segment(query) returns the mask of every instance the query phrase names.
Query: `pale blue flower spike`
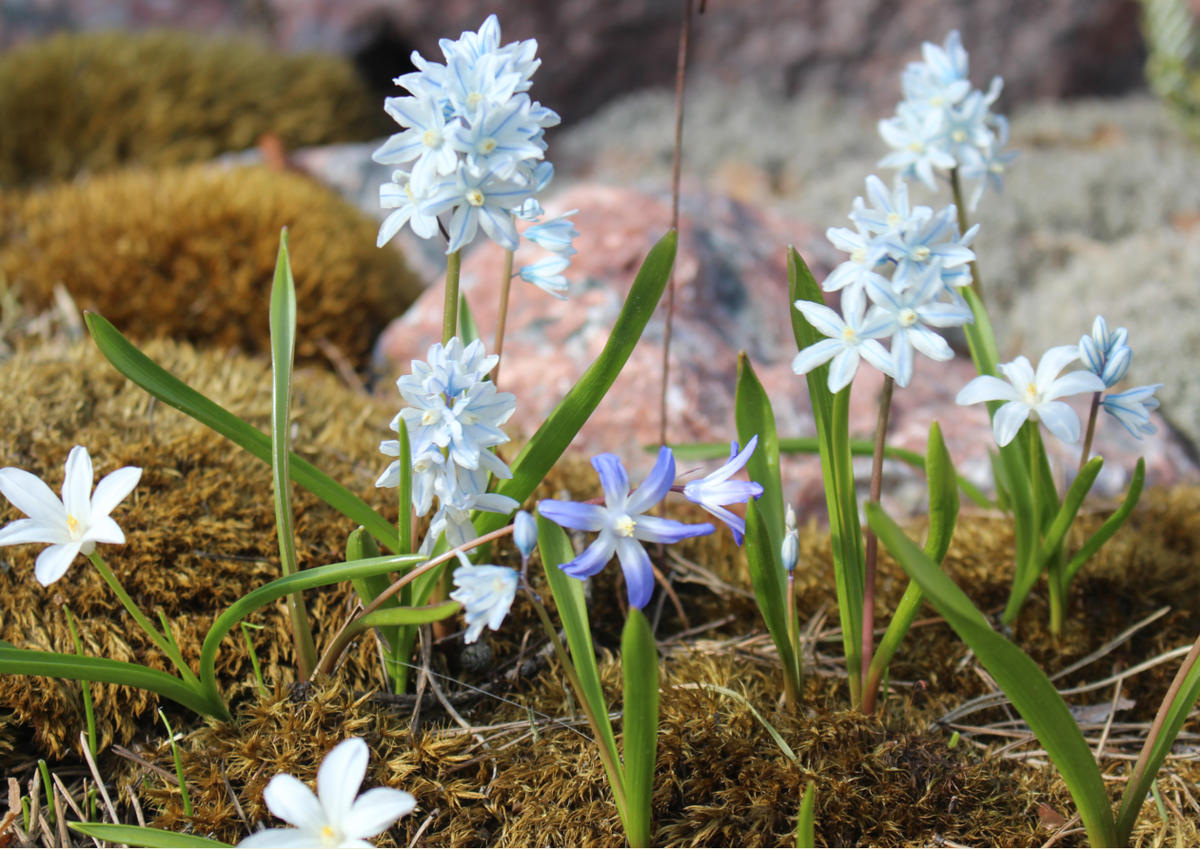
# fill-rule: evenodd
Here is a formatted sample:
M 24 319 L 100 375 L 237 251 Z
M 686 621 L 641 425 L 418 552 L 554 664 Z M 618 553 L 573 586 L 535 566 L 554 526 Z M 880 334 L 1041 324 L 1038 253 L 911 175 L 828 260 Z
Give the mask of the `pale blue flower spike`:
M 461 551 L 456 553 L 461 565 L 453 573 L 453 582 L 458 589 L 450 594 L 450 598 L 463 604 L 465 619 L 468 627 L 463 641 L 469 644 L 477 641 L 485 625 L 493 631 L 497 631 L 511 608 L 519 585 L 519 575 L 515 569 L 488 564 L 473 566 Z
M 1157 432 L 1157 426 L 1150 421 L 1150 412 L 1160 407 L 1160 401 L 1152 396 L 1165 385 L 1160 383 L 1151 385 L 1137 387 L 1121 393 L 1106 395 L 1102 401 L 1105 411 L 1112 415 L 1138 440 L 1143 440 L 1143 434 L 1153 434 Z
M 631 494 L 628 476 L 619 458 L 611 454 L 599 454 L 591 461 L 600 478 L 605 498 L 605 506 L 547 499 L 538 503 L 539 514 L 566 528 L 598 532 L 598 536 L 582 554 L 560 566 L 568 575 L 582 579 L 598 573 L 616 553 L 624 573 L 630 606 L 641 609 L 648 603 L 653 592 L 654 578 L 649 558 L 642 546 L 642 542 L 675 543 L 683 539 L 710 534 L 716 529 L 710 524 L 690 524 L 646 515 L 670 490 L 675 478 L 675 463 L 671 450 L 664 446 L 660 451 L 654 468 L 641 487 Z

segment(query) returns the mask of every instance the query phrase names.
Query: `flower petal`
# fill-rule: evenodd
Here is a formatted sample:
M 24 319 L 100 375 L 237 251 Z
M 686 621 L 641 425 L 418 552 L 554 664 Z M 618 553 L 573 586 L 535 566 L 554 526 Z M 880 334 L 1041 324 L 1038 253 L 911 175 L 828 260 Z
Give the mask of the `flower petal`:
M 122 530 L 110 516 L 102 516 L 98 521 L 94 521 L 81 538 L 81 542 L 116 544 L 124 544 L 126 540 Z
M 833 358 L 830 368 L 828 383 L 829 390 L 835 394 L 850 384 L 854 379 L 860 363 L 859 346 L 845 348 Z
M 360 738 L 353 737 L 341 742 L 326 755 L 317 773 L 317 786 L 320 805 L 326 820 L 335 830 L 346 831 L 352 824 L 351 810 L 356 796 L 365 776 L 370 754 L 367 744 Z
M 983 375 L 973 379 L 957 394 L 956 401 L 957 405 L 969 405 L 989 401 L 1014 401 L 1023 400 L 1024 395 L 1018 392 L 1013 385 L 996 377 L 988 375 Z
M 670 544 L 678 542 L 683 539 L 711 534 L 716 530 L 710 523 L 688 524 L 674 520 L 644 515 L 640 515 L 633 518 L 634 526 L 633 537 L 641 541 Z
M 1068 345 L 1050 348 L 1042 357 L 1038 365 L 1034 382 L 1039 394 L 1044 396 L 1047 389 L 1055 380 L 1066 366 L 1079 359 L 1080 355 L 1078 345 Z
M 1053 381 L 1046 387 L 1041 389 L 1041 400 L 1049 401 L 1066 396 L 1090 392 L 1101 392 L 1106 388 L 1104 379 L 1089 371 L 1082 370 L 1069 373 Z
M 73 517 L 85 528 L 90 525 L 91 519 L 90 497 L 94 478 L 92 462 L 86 447 L 76 445 L 72 448 L 67 458 L 62 493 L 64 507 L 68 516 Z
M 664 498 L 674 483 L 676 475 L 676 464 L 670 447 L 662 446 L 655 464 L 651 472 L 635 492 L 629 498 L 626 504 L 625 511 L 630 514 L 640 514 L 645 512 Z
M 0 471 L 0 492 L 19 510 L 31 518 L 45 524 L 60 527 L 65 534 L 67 530 L 66 512 L 62 502 L 44 482 L 35 475 L 20 469 L 3 467 Z
M 1060 439 L 1072 445 L 1078 441 L 1080 434 L 1080 422 L 1078 416 L 1072 408 L 1064 402 L 1056 401 L 1050 401 L 1037 405 L 1036 410 L 1040 419 L 1052 433 Z M 1094 377 L 1089 371 L 1083 373 Z
M 60 544 L 72 542 L 70 536 L 64 528 L 44 523 L 34 519 L 20 519 L 12 522 L 0 530 L 0 546 L 35 543 L 41 543 Z
M 620 460 L 616 455 L 609 453 L 604 453 L 593 457 L 591 462 L 599 475 L 604 492 L 607 506 L 610 510 L 624 510 L 629 493 L 630 487 L 627 473 Z
M 822 340 L 807 347 L 801 351 L 793 358 L 792 365 L 793 372 L 798 375 L 806 374 L 827 362 L 845 348 L 841 339 L 830 339 Z
M 270 828 L 255 833 L 238 843 L 238 847 L 253 847 L 257 849 L 309 849 L 320 841 L 321 835 L 308 830 L 292 828 Z
M 100 517 L 107 517 L 117 505 L 129 495 L 139 482 L 143 469 L 136 467 L 123 467 L 104 477 L 97 485 L 91 499 L 91 522 L 95 523 Z
M 626 580 L 628 599 L 631 606 L 640 609 L 644 608 L 650 600 L 653 593 L 654 577 L 650 559 L 643 546 L 635 538 L 623 537 L 616 540 L 616 550 Z
M 565 573 L 581 580 L 597 573 L 603 569 L 611 559 L 616 549 L 615 538 L 611 532 L 605 530 L 579 555 L 569 562 L 560 566 Z
M 40 553 L 35 564 L 35 577 L 42 586 L 49 586 L 58 580 L 64 575 L 79 553 L 83 544 L 82 540 L 67 543 L 52 545 Z
M 416 806 L 416 799 L 408 792 L 386 787 L 376 787 L 359 796 L 352 805 L 343 835 L 349 838 L 363 838 L 374 837 L 387 829 L 398 819 L 412 812 Z
M 998 445 L 1002 447 L 1010 443 L 1029 416 L 1033 408 L 1023 401 L 1011 401 L 1002 406 L 997 410 L 993 419 L 994 434 Z
M 835 337 L 840 339 L 845 328 L 846 324 L 838 313 L 828 306 L 805 300 L 798 300 L 794 302 L 794 306 L 803 313 L 808 322 L 820 333 L 828 337 Z
M 538 503 L 538 513 L 563 527 L 578 530 L 596 532 L 604 529 L 609 512 L 599 505 L 547 499 Z

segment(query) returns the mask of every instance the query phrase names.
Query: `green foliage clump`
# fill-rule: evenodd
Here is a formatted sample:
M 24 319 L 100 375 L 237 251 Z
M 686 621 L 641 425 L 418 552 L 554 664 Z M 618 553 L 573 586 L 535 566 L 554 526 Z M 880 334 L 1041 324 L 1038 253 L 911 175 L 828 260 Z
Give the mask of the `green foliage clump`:
M 357 367 L 366 365 L 374 339 L 389 320 L 403 313 L 422 288 L 395 251 L 375 248 L 376 224 L 328 190 L 303 176 L 254 168 L 223 169 L 209 166 L 190 166 L 153 172 L 133 168 L 29 194 L 0 212 L 0 271 L 28 305 L 38 310 L 51 306 L 56 282 L 66 287 L 80 308 L 101 313 L 126 335 L 141 339 L 167 337 L 254 353 L 269 351 L 268 298 L 276 261 L 281 227 L 289 227 L 298 303 L 297 360 L 329 364 L 320 347 L 324 338 Z
M 1147 80 L 1153 89 L 1171 108 L 1187 133 L 1196 141 L 1200 143 L 1200 70 L 1196 66 L 1196 32 L 1189 3 L 1185 0 L 1141 0 L 1143 13 L 1142 28 L 1149 54 L 1146 69 Z
M 11 188 L 134 164 L 161 166 L 204 161 L 219 153 L 251 147 L 266 133 L 276 134 L 286 147 L 364 140 L 387 132 L 386 117 L 350 64 L 341 58 L 316 54 L 283 56 L 247 39 L 215 39 L 168 31 L 135 34 L 115 32 L 60 35 L 9 50 L 0 60 L 0 187 Z

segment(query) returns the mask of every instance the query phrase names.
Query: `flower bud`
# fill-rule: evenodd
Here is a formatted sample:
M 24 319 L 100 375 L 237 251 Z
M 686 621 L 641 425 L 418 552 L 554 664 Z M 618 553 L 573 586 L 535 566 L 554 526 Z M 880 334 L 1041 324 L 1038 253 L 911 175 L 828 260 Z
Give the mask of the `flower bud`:
M 1102 350 L 1108 350 L 1110 342 L 1110 334 L 1108 326 L 1103 316 L 1098 315 L 1094 322 L 1092 330 L 1092 338 L 1094 338 L 1096 345 Z
M 1092 336 L 1084 335 L 1080 341 L 1079 348 L 1081 360 L 1087 370 L 1098 375 L 1102 374 L 1105 364 L 1103 352 Z
M 795 533 L 797 530 L 797 520 L 795 512 L 792 505 L 788 504 L 786 510 L 785 521 L 786 527 L 789 532 Z
M 1106 349 L 1110 356 L 1118 347 L 1123 346 L 1127 344 L 1128 333 L 1127 329 L 1122 327 L 1117 329 L 1110 337 Z
M 1128 371 L 1132 357 L 1131 348 L 1125 345 L 1121 345 L 1112 351 L 1100 376 L 1106 387 L 1110 388 L 1121 380 Z
M 521 510 L 515 515 L 513 538 L 518 549 L 524 558 L 529 558 L 537 544 L 538 536 L 537 524 L 533 517 L 528 512 Z
M 790 573 L 794 571 L 799 561 L 799 547 L 798 532 L 793 526 L 785 537 L 781 545 L 781 560 L 786 570 Z

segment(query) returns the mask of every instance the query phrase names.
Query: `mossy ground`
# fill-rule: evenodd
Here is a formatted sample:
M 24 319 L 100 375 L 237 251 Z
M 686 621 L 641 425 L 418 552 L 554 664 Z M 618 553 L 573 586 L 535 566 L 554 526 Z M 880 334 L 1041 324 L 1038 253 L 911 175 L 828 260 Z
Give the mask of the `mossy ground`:
M 650 608 L 664 652 L 661 730 L 654 799 L 655 841 L 662 845 L 791 845 L 801 788 L 816 781 L 818 841 L 833 845 L 1042 845 L 1054 832 L 1042 819 L 1075 811 L 1063 784 L 1036 756 L 1013 760 L 999 750 L 1011 739 L 976 732 L 951 751 L 939 717 L 992 687 L 961 641 L 928 608 L 892 666 L 893 692 L 880 716 L 868 718 L 847 711 L 827 536 L 811 528 L 804 533 L 797 606 L 802 620 L 813 624 L 803 713 L 788 716 L 777 707 L 778 674 L 738 551 L 726 533 L 679 544 L 672 574 L 691 635 L 669 602 Z M 261 790 L 277 771 L 311 781 L 322 756 L 344 736 L 363 735 L 373 750 L 369 782 L 404 787 L 421 806 L 381 839 L 381 845 L 408 845 L 424 824 L 423 845 L 620 845 L 624 838 L 587 727 L 546 721 L 578 713 L 526 602 L 520 598 L 501 631 L 485 633 L 487 663 L 452 635 L 434 644 L 431 668 L 483 745 L 427 697 L 413 733 L 413 700 L 378 698 L 379 661 L 373 641 L 361 640 L 332 679 L 293 691 L 284 608 L 268 607 L 251 618 L 271 695 L 256 693 L 244 641 L 235 632 L 222 647 L 218 674 L 238 718 L 231 726 L 207 722 L 164 704 L 184 738 L 182 755 L 196 813 L 187 819 L 169 779 L 112 753 L 113 742 L 133 750 L 169 775 L 172 763 L 151 695 L 95 685 L 104 774 L 129 822 L 135 793 L 149 823 L 235 841 L 266 816 Z M 19 466 L 57 483 L 70 445 L 87 444 L 101 475 L 125 464 L 146 469 L 138 493 L 116 512 L 130 543 L 102 551 L 143 609 L 162 608 L 191 661 L 213 616 L 241 594 L 279 574 L 268 467 L 124 381 L 88 343 L 74 348 L 29 350 L 0 365 L 0 407 L 0 466 Z M 1200 631 L 1200 490 L 1147 493 L 1141 510 L 1074 583 L 1068 631 L 1057 641 L 1045 631 L 1045 607 L 1035 591 L 1014 637 L 1047 671 L 1062 670 L 1165 604 L 1171 611 L 1092 664 L 1055 682 L 1064 688 L 1096 681 L 1193 640 Z M 84 561 L 46 590 L 31 578 L 36 547 L 4 548 L 0 579 L 0 639 L 34 648 L 71 651 L 61 603 L 72 606 L 91 654 L 163 666 Z M 373 488 L 395 399 L 354 396 L 327 373 L 301 372 L 295 385 L 296 449 L 394 519 L 392 492 Z M 27 781 L 34 758 L 45 756 L 77 788 L 80 691 L 76 684 L 7 676 L 0 680 L 0 760 L 8 774 Z M 156 341 L 146 351 L 173 372 L 261 428 L 269 421 L 269 367 L 260 361 Z M 984 610 L 996 610 L 1005 600 L 1012 538 L 1004 518 L 965 511 L 945 568 Z M 1150 721 L 1177 665 L 1167 662 L 1125 681 L 1122 694 L 1137 703 L 1119 716 L 1101 765 L 1115 797 L 1136 753 L 1137 723 Z M 1173 760 L 1161 781 L 1169 816 L 1147 804 L 1134 839 L 1141 845 L 1200 840 L 1194 761 Z M 611 709 L 620 708 L 619 638 L 624 594 L 617 569 L 609 569 L 592 581 L 590 611 Z M 298 488 L 294 495 L 301 566 L 338 561 L 350 524 Z M 324 644 L 348 615 L 351 593 L 336 587 L 307 597 L 319 644 Z M 536 495 L 596 495 L 595 475 L 582 457 L 563 460 Z M 798 756 L 793 763 L 743 704 L 692 684 L 711 684 L 739 691 L 775 727 Z M 886 556 L 881 563 L 879 617 L 883 623 L 907 582 Z M 1069 699 L 1077 705 L 1108 704 L 1114 691 L 1110 685 Z M 958 719 L 977 728 L 1007 719 L 1003 707 Z M 507 542 L 495 548 L 496 562 L 514 562 Z M 1084 836 L 1062 835 L 1057 845 L 1080 845 Z M 534 561 L 534 586 L 549 595 Z M 0 523 L 18 515 L 4 503 Z M 1104 517 L 1084 516 L 1083 532 Z

